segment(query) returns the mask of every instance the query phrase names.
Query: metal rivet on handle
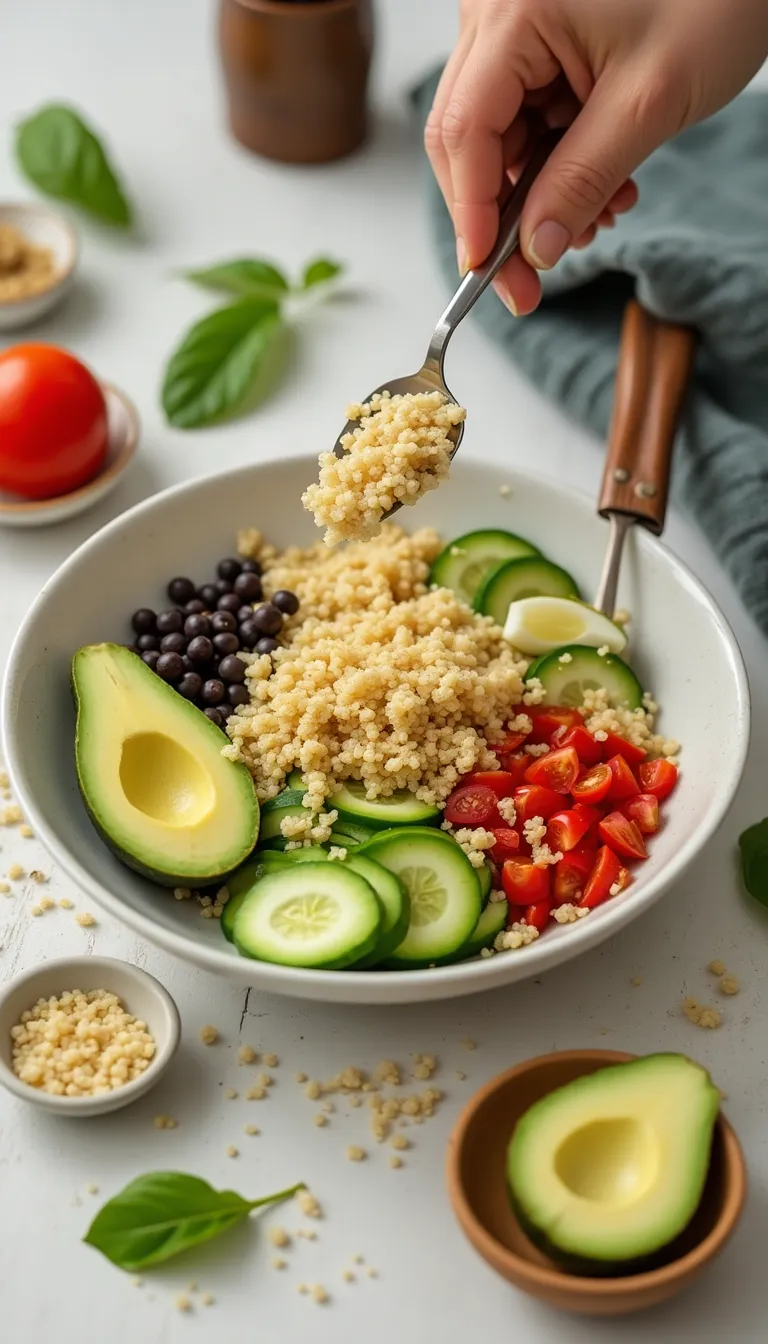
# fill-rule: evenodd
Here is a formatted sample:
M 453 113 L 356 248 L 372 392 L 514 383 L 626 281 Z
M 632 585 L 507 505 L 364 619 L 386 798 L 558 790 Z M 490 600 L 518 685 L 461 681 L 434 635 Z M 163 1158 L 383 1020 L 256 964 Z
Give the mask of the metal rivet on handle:
M 647 498 L 653 498 L 657 493 L 657 488 L 653 483 L 647 482 L 639 482 L 635 487 L 635 493 L 638 497 Z
M 624 468 L 616 468 L 613 473 L 613 478 L 616 483 L 621 484 L 626 484 L 630 479 L 630 472 Z

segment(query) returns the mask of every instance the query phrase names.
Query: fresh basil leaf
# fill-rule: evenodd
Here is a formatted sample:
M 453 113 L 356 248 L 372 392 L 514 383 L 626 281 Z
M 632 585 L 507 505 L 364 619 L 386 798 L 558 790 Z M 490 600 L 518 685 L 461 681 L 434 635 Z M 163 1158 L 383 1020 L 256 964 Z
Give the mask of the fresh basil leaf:
M 751 896 L 762 904 L 768 906 L 768 817 L 746 830 L 739 838 L 742 872 L 745 887 Z
M 73 109 L 62 105 L 50 105 L 42 109 L 17 127 L 16 151 L 22 171 L 45 194 L 75 204 L 100 220 L 114 226 L 128 228 L 132 218 L 131 208 L 99 140 Z
M 305 290 L 312 288 L 316 285 L 330 281 L 342 272 L 344 266 L 329 259 L 320 258 L 308 264 L 303 273 L 301 287 Z
M 245 258 L 217 264 L 207 268 L 185 272 L 186 278 L 202 287 L 240 296 L 277 297 L 289 291 L 287 277 L 269 262 Z
M 280 324 L 278 304 L 273 300 L 249 298 L 215 311 L 192 326 L 169 361 L 162 390 L 162 404 L 169 424 L 186 429 L 207 425 L 237 411 L 247 398 L 269 345 Z
M 248 1202 L 233 1191 L 217 1191 L 203 1179 L 178 1172 L 156 1172 L 139 1177 L 106 1204 L 94 1218 L 83 1240 L 101 1252 L 117 1267 L 134 1272 L 165 1261 L 220 1234 L 243 1220 L 256 1208 L 289 1198 L 301 1188 L 300 1184 L 270 1196 Z

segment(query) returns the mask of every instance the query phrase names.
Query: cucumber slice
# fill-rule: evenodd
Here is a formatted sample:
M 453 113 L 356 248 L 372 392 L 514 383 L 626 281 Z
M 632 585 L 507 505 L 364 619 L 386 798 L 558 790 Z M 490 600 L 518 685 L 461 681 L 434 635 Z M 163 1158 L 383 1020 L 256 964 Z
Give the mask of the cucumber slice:
M 478 956 L 482 949 L 491 945 L 498 934 L 505 928 L 509 912 L 509 908 L 506 901 L 488 902 L 479 918 L 471 936 L 459 954 L 457 960 Z
M 376 893 L 382 909 L 382 922 L 378 940 L 373 950 L 356 963 L 355 970 L 372 967 L 387 958 L 401 942 L 408 928 L 410 916 L 410 902 L 403 883 L 394 874 L 372 859 L 358 854 L 347 856 L 343 864 L 364 878 Z
M 327 809 L 337 809 L 339 816 L 338 829 L 350 834 L 349 822 L 364 826 L 371 832 L 401 825 L 438 825 L 441 813 L 437 807 L 419 801 L 413 794 L 406 790 L 395 791 L 389 798 L 370 801 L 365 798 L 366 788 L 362 782 L 350 779 L 330 796 L 326 804 Z
M 488 863 L 484 863 L 481 867 L 475 871 L 480 891 L 481 901 L 483 908 L 487 905 L 492 886 L 492 873 Z
M 270 857 L 277 856 L 285 862 L 292 863 L 323 862 L 328 860 L 328 852 L 321 845 L 312 845 L 286 851 L 282 853 L 278 851 L 267 851 Z
M 372 951 L 377 942 L 382 921 L 381 909 L 377 896 L 366 880 L 341 863 L 327 862 L 287 865 L 265 875 L 247 895 L 234 919 L 234 942 L 244 956 L 289 966 L 320 969 L 340 969 L 353 964 Z
M 259 838 L 260 846 L 275 839 L 283 839 L 281 828 L 282 820 L 287 817 L 307 817 L 307 810 L 299 803 L 270 808 L 268 803 L 262 811 Z M 270 800 L 276 803 L 278 799 Z
M 618 655 L 608 654 L 601 656 L 594 648 L 578 645 L 572 645 L 554 651 L 535 660 L 528 669 L 524 680 L 538 679 L 546 691 L 546 702 L 552 705 L 578 707 L 584 702 L 584 691 L 605 688 L 613 705 L 635 709 L 642 706 L 643 689 L 634 673 Z M 570 659 L 563 663 L 562 656 L 569 653 Z
M 340 844 L 345 841 L 360 844 L 373 837 L 376 832 L 374 828 L 357 824 L 347 819 L 339 820 L 332 826 L 331 835 L 331 843 Z
M 472 604 L 479 613 L 491 616 L 498 625 L 504 628 L 510 603 L 539 595 L 576 599 L 581 598 L 578 588 L 572 577 L 565 570 L 542 557 L 535 556 L 504 561 L 493 569 L 482 582 Z
M 303 795 L 305 788 L 302 772 L 298 768 L 291 771 L 286 780 L 286 787 L 291 790 L 295 790 L 300 791 Z
M 474 868 L 454 840 L 444 832 L 424 827 L 393 829 L 374 837 L 361 848 L 361 855 L 375 859 L 401 879 L 410 898 L 410 919 L 407 933 L 385 964 L 394 969 L 407 969 L 451 961 L 471 934 L 481 911 L 480 889 Z
M 519 537 L 498 528 L 471 532 L 456 539 L 445 548 L 433 563 L 429 580 L 434 584 L 452 589 L 462 600 L 471 605 L 481 583 L 490 571 L 502 561 L 540 554 L 537 547 Z
M 287 788 L 277 795 L 261 805 L 261 811 L 262 815 L 293 806 L 301 806 L 305 790 Z

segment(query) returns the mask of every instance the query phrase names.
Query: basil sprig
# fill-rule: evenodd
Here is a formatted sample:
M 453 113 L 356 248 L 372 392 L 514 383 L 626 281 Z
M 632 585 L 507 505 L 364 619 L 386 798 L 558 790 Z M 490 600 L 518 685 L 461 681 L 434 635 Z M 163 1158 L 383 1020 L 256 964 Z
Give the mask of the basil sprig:
M 56 104 L 46 106 L 17 126 L 16 153 L 21 168 L 29 180 L 45 194 L 74 204 L 101 221 L 116 227 L 129 228 L 132 221 L 131 207 L 105 151 L 97 136 L 71 107 Z
M 104 1254 L 113 1264 L 126 1271 L 135 1272 L 168 1260 L 184 1251 L 208 1241 L 246 1219 L 253 1210 L 290 1198 L 302 1187 L 301 1183 L 276 1194 L 249 1201 L 232 1191 L 217 1191 L 201 1178 L 178 1172 L 155 1172 L 139 1177 L 105 1204 L 93 1220 L 83 1240 Z
M 196 322 L 186 333 L 167 364 L 160 396 L 168 423 L 183 430 L 209 425 L 240 413 L 263 400 L 276 381 L 266 376 L 271 362 L 278 371 L 277 347 L 291 325 L 286 311 L 289 306 L 298 307 L 302 298 L 338 277 L 343 268 L 339 263 L 325 258 L 316 259 L 304 268 L 300 282 L 293 287 L 283 272 L 270 262 L 255 258 L 240 258 L 185 272 L 185 277 L 201 287 L 237 299 Z

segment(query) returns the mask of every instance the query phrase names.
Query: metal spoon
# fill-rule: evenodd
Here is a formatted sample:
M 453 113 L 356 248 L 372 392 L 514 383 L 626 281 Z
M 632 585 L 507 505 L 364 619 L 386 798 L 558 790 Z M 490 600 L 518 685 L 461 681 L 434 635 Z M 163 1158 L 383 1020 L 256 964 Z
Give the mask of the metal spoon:
M 562 129 L 543 132 L 536 142 L 525 166 L 501 211 L 499 233 L 493 249 L 482 266 L 467 273 L 439 320 L 431 338 L 424 364 L 415 374 L 386 381 L 367 396 L 366 401 L 376 394 L 387 391 L 394 395 L 441 391 L 447 400 L 455 403 L 456 399 L 446 384 L 444 376 L 444 359 L 447 346 L 458 325 L 468 313 L 518 245 L 520 219 L 528 191 L 555 145 L 563 134 Z M 348 421 L 332 450 L 337 457 L 344 457 L 346 453 L 341 439 L 356 428 L 357 422 Z M 460 445 L 464 428 L 463 422 L 453 428 L 450 435 L 453 442 L 452 459 Z M 398 501 L 384 516 L 388 517 L 402 506 Z
M 625 310 L 621 335 L 612 420 L 598 510 L 610 523 L 609 541 L 594 608 L 613 618 L 624 541 L 632 526 L 639 523 L 660 536 L 665 522 L 673 442 L 686 392 L 697 339 L 692 329 L 659 320 L 632 299 Z

